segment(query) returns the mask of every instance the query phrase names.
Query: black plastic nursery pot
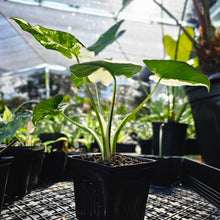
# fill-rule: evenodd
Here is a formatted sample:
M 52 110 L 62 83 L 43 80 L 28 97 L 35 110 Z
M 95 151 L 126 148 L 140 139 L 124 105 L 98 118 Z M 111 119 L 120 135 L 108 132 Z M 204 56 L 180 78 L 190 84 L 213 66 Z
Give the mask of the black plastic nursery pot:
M 33 148 L 33 156 L 32 163 L 31 167 L 30 176 L 28 187 L 28 191 L 30 191 L 38 186 L 42 170 L 43 162 L 45 152 L 45 148 L 44 146 L 41 146 Z
M 3 152 L 4 157 L 5 156 L 12 156 L 14 157 L 10 170 L 7 187 L 6 190 L 7 199 L 12 200 L 15 198 L 19 198 L 25 196 L 32 187 L 34 183 L 37 184 L 35 181 L 36 181 L 39 170 L 33 167 L 37 164 L 32 163 L 35 161 L 36 163 L 35 156 L 36 155 L 38 155 L 39 151 L 44 151 L 44 146 L 13 146 L 8 148 Z M 37 173 L 33 174 L 32 175 L 31 171 L 35 171 Z M 40 168 L 41 164 L 39 164 Z
M 54 133 L 41 133 L 39 136 L 40 139 L 42 143 L 48 141 L 56 140 L 62 137 L 66 137 L 66 135 L 61 133 L 56 132 Z M 62 151 L 62 149 L 64 146 L 65 141 L 59 141 L 51 144 L 52 148 L 52 152 L 54 150 L 58 151 Z
M 197 137 L 199 146 L 203 161 L 210 165 L 215 167 L 220 168 L 220 158 L 219 160 L 220 152 L 220 93 L 220 73 L 216 73 L 209 77 L 211 85 L 209 93 L 206 88 L 200 87 L 185 87 L 185 91 L 188 97 L 192 110 L 193 118 L 194 118 Z
M 148 194 L 150 182 L 151 171 L 154 164 L 153 160 L 143 158 L 139 158 L 142 162 L 142 163 L 130 166 L 116 167 L 111 167 L 78 159 L 78 156 L 72 155 L 70 159 L 72 163 L 72 172 L 74 185 L 76 208 L 76 215 L 78 220 L 125 220 L 144 220 L 145 210 Z
M 153 127 L 153 140 L 152 144 L 153 154 L 155 155 L 159 155 L 159 146 L 160 132 L 160 128 L 162 128 L 162 152 L 161 152 L 163 156 L 182 156 L 184 153 L 185 140 L 186 136 L 186 131 L 188 126 L 187 124 L 172 122 L 167 122 L 163 124 L 160 122 L 154 122 L 152 123 Z
M 116 150 L 118 153 L 123 153 L 121 152 L 126 153 L 130 153 L 128 152 L 135 153 L 136 151 L 136 144 L 134 143 L 117 143 Z
M 184 155 L 200 155 L 199 147 L 197 139 L 187 139 L 185 140 L 184 151 Z
M 139 139 L 138 141 L 139 145 L 141 148 L 141 153 L 144 154 L 152 154 L 152 139 Z
M 189 187 L 198 193 L 213 204 L 220 209 L 220 169 L 208 165 L 188 158 L 175 156 L 171 156 L 160 158 L 152 155 L 141 155 L 141 157 L 153 159 L 156 161 L 155 165 L 152 170 L 152 179 L 151 184 L 158 186 L 167 186 L 178 185 L 180 184 Z
M 5 192 L 8 180 L 9 169 L 11 165 L 13 158 L 14 157 L 0 157 L 0 212 L 1 212 L 4 201 Z
M 65 173 L 68 159 L 68 153 L 67 153 L 63 151 L 52 151 L 54 152 L 49 152 L 51 153 L 46 152 L 43 161 L 43 163 L 41 175 L 41 179 L 42 181 L 55 180 L 61 180 L 65 177 Z
M 152 170 L 152 177 L 151 184 L 154 185 L 166 186 L 170 186 L 179 182 L 180 181 L 181 167 L 181 161 L 179 157 L 160 157 L 152 155 L 147 155 L 147 157 L 156 161 L 154 166 Z

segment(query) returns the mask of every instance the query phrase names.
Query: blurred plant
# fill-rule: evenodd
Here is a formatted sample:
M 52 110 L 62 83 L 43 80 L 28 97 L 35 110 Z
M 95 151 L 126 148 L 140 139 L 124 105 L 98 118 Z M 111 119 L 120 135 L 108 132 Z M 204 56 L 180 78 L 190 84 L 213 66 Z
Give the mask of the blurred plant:
M 23 123 L 22 124 L 21 128 L 16 132 L 15 137 L 18 141 L 17 142 L 18 145 L 27 146 L 34 146 L 41 145 L 40 140 L 37 136 L 33 133 L 35 128 L 32 121 L 32 117 L 31 120 L 26 121 Z
M 174 54 L 176 50 L 179 50 L 178 55 L 176 55 L 177 60 L 182 56 L 186 57 L 189 53 L 190 55 L 195 54 L 192 60 L 194 64 L 194 67 L 198 67 L 201 72 L 207 75 L 215 73 L 220 71 L 220 27 L 216 28 L 212 26 L 209 9 L 210 5 L 208 0 L 193 0 L 194 7 L 197 15 L 199 28 L 198 32 L 195 31 L 191 28 L 187 27 L 183 27 L 176 17 L 166 8 L 155 0 L 153 0 L 156 4 L 172 18 L 183 32 L 183 37 L 185 40 L 181 42 L 176 42 L 169 36 L 165 36 L 169 42 L 169 48 L 173 51 L 172 53 Z M 184 53 L 181 53 L 180 50 L 184 51 Z M 184 3 L 187 4 L 187 0 Z M 183 10 L 185 11 L 185 5 Z
M 131 135 L 132 133 L 137 135 L 137 140 L 140 139 L 150 139 L 152 136 L 152 124 L 149 122 L 148 117 L 147 117 L 143 115 L 138 117 L 134 120 L 131 120 L 129 128 L 129 129 Z
M 177 87 L 175 90 L 175 94 L 174 94 L 166 92 L 166 90 L 170 90 L 170 87 L 163 87 L 159 89 L 163 90 L 164 89 L 165 90 L 153 96 L 149 103 L 146 104 L 146 106 L 149 110 L 150 114 L 146 116 L 148 120 L 153 121 L 159 121 L 166 122 L 170 121 L 175 122 L 183 122 L 183 119 L 189 110 L 190 106 L 189 106 L 187 98 L 185 94 L 184 89 L 183 87 Z M 173 101 L 174 97 L 173 96 L 175 95 L 175 102 Z M 185 118 L 184 121 L 186 121 Z
M 189 110 L 189 106 L 188 101 L 183 88 L 179 87 L 167 86 L 165 92 L 161 94 L 164 96 L 153 100 L 152 98 L 150 103 L 148 103 L 148 107 L 152 113 L 148 119 L 156 121 L 171 122 L 181 122 L 182 118 L 186 115 Z M 179 27 L 178 37 L 177 41 L 173 40 L 169 35 L 165 35 L 163 38 L 164 45 L 166 52 L 169 56 L 171 60 L 186 62 L 189 60 L 193 44 L 194 43 L 190 40 L 194 38 L 193 28 L 185 28 L 183 33 L 181 35 L 181 27 Z M 181 18 L 184 19 L 187 1 L 185 1 Z M 158 5 L 168 13 L 169 13 L 163 6 L 163 5 L 154 0 Z
M 18 107 L 20 105 L 23 103 L 27 102 L 27 99 L 26 99 L 22 97 L 16 97 L 18 96 L 13 97 L 10 99 L 8 99 L 4 98 L 4 94 L 5 93 L 1 92 L 0 105 L 0 114 L 4 114 L 3 113 L 5 109 L 4 107 L 7 106 L 11 111 L 15 111 Z M 34 108 L 31 108 L 32 106 L 31 102 L 30 104 L 26 104 L 26 109 L 30 109 L 30 110 Z
M 23 103 L 13 112 L 10 111 L 7 106 L 4 107 L 4 111 L 2 115 L 2 117 L 0 117 L 0 143 L 3 143 L 8 145 L 11 141 L 16 140 L 21 145 L 30 144 L 31 147 L 34 144 L 40 140 L 33 136 L 32 137 L 32 132 L 34 127 L 32 127 L 32 119 L 33 115 L 31 111 L 19 111 L 25 103 Z M 26 124 L 26 129 L 25 127 Z
M 95 141 L 94 137 L 86 131 L 82 129 L 76 128 L 74 138 L 74 145 L 80 147 L 86 147 L 87 151 L 90 152 L 91 150 L 91 146 Z M 89 112 L 81 114 L 81 116 L 76 118 L 71 119 L 74 120 L 78 123 L 80 123 L 84 124 L 88 127 L 89 127 L 98 133 L 100 133 L 100 129 L 98 121 L 95 116 L 94 112 L 93 111 L 89 111 Z

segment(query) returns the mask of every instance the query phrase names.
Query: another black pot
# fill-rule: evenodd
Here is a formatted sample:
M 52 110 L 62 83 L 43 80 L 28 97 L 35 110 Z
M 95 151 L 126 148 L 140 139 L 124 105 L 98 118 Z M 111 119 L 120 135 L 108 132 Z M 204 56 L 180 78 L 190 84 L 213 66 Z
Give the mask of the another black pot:
M 61 133 L 43 133 L 39 135 L 39 137 L 42 143 L 48 141 L 56 140 L 62 137 L 66 137 L 66 135 Z M 62 151 L 62 149 L 64 146 L 65 141 L 59 141 L 51 144 L 52 148 L 52 152 L 53 150 L 58 151 Z
M 63 180 L 63 179 L 65 175 L 65 171 L 67 163 L 68 158 L 68 154 L 66 152 L 60 151 L 54 151 L 56 152 L 46 153 L 45 154 L 43 161 L 43 165 L 41 175 L 41 179 L 42 181 L 55 180 Z
M 153 154 L 155 155 L 159 155 L 159 140 L 160 126 L 162 126 L 162 155 L 165 156 L 182 156 L 184 152 L 184 148 L 186 135 L 187 124 L 178 123 L 174 122 L 168 122 L 163 124 L 160 122 L 156 123 L 153 123 Z
M 116 167 L 111 167 L 83 160 L 77 159 L 77 156 L 71 156 L 73 177 L 75 194 L 76 210 L 76 217 L 80 220 L 125 220 L 142 220 L 144 219 L 146 204 L 149 189 L 151 170 L 155 161 L 147 159 L 141 159 L 143 163 L 130 166 Z
M 33 148 L 33 157 L 31 169 L 30 173 L 30 177 L 28 186 L 28 190 L 30 191 L 38 186 L 40 177 L 41 175 L 42 170 L 43 162 L 45 152 L 45 148 L 44 146 L 41 146 Z
M 138 142 L 141 148 L 141 153 L 144 154 L 148 154 L 146 155 L 152 154 L 152 139 L 139 139 Z
M 0 157 L 0 213 L 4 202 L 4 200 L 5 192 L 8 180 L 9 169 L 11 165 L 13 157 Z
M 209 77 L 211 84 L 210 92 L 208 92 L 206 88 L 202 87 L 185 87 L 185 91 L 188 97 L 192 110 L 193 118 L 194 118 L 197 137 L 199 146 L 203 161 L 208 164 L 215 167 L 220 168 L 220 108 L 220 73 L 216 73 Z
M 117 143 L 116 148 L 116 152 L 121 153 L 119 152 L 130 153 L 128 152 L 132 153 L 135 153 L 136 151 L 136 144 L 132 143 Z
M 197 139 L 186 139 L 184 149 L 184 155 L 199 155 L 200 153 Z
M 156 156 L 152 155 L 148 155 L 147 157 L 156 161 L 152 171 L 152 177 L 151 184 L 153 185 L 166 186 L 170 186 L 174 184 L 174 185 L 180 182 L 181 176 L 181 164 L 180 157 L 173 157 L 175 156 L 169 157 L 164 157 L 160 158 Z
M 31 147 L 25 146 L 18 146 L 14 147 L 14 146 L 6 149 L 3 153 L 4 156 L 12 156 L 14 157 L 10 170 L 7 187 L 6 190 L 7 197 L 9 200 L 13 200 L 14 198 L 19 197 L 19 198 L 25 196 L 30 189 L 30 180 L 32 177 L 31 172 L 34 159 L 34 157 L 38 152 L 38 150 L 42 150 L 42 146 Z

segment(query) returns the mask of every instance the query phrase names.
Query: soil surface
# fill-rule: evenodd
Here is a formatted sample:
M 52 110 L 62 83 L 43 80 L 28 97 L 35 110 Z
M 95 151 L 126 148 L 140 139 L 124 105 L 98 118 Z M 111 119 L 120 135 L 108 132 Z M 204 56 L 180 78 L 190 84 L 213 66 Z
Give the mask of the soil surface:
M 101 156 L 102 155 L 90 154 L 85 154 L 87 155 L 82 155 L 78 157 L 81 159 L 82 159 L 97 163 L 113 167 L 124 166 L 136 164 L 142 163 L 143 162 L 139 160 L 134 158 L 123 155 L 114 155 L 109 159 L 111 160 L 104 161 Z

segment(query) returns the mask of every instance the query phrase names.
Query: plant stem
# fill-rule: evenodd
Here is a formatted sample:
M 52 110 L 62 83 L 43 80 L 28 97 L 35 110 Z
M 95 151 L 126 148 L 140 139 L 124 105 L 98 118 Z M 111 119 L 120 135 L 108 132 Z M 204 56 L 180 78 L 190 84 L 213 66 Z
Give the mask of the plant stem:
M 180 109 L 176 117 L 176 120 L 174 121 L 179 122 L 182 115 L 186 108 L 188 104 L 188 102 L 187 102 L 183 104 Z
M 78 64 L 80 64 L 79 57 L 77 56 L 75 56 Z
M 104 150 L 102 144 L 102 142 L 101 142 L 99 137 L 97 133 L 88 127 L 80 124 L 80 123 L 77 122 L 68 117 L 67 115 L 61 112 L 61 114 L 62 116 L 73 124 L 82 129 L 90 133 L 95 139 L 100 148 L 101 152 L 105 151 Z
M 170 108 L 171 110 L 170 97 L 170 86 L 168 86 L 167 89 L 168 103 L 167 102 L 168 108 L 167 106 L 168 116 L 168 121 L 170 121 L 170 116 L 171 118 L 170 114 L 171 116 L 171 112 Z
M 30 100 L 26 101 L 21 104 L 14 110 L 13 114 L 14 114 L 22 108 L 25 104 L 34 103 L 39 103 L 39 101 L 35 100 Z
M 159 84 L 162 79 L 163 78 L 160 78 L 153 90 L 151 92 L 145 99 L 141 104 L 139 104 L 137 108 L 132 112 L 125 117 L 121 122 L 117 128 L 113 137 L 112 150 L 113 155 L 115 152 L 116 154 L 116 146 L 118 137 L 122 129 L 129 120 L 140 110 L 143 106 L 151 97 L 157 88 Z
M 114 107 L 116 92 L 116 79 L 114 75 L 112 75 L 114 81 L 113 90 L 111 105 L 110 110 L 109 119 L 107 129 L 107 140 L 106 140 L 109 145 L 108 147 L 109 147 L 111 153 L 113 154 L 116 153 L 112 151 L 112 147 L 110 139 L 111 139 L 111 128 L 113 116 Z
M 169 114 L 168 118 L 169 116 L 169 121 L 175 121 L 175 117 L 174 112 L 176 111 L 174 111 L 176 104 L 176 90 L 178 90 L 174 87 L 173 86 L 171 91 L 173 96 L 172 99 L 172 105 L 171 105 L 169 110 L 170 110 Z M 178 60 L 178 55 L 179 43 L 180 39 L 181 31 L 182 30 L 180 26 L 179 28 L 178 35 L 175 51 L 175 53 L 174 60 Z M 189 0 L 185 0 L 184 5 L 183 12 L 182 10 L 181 20 L 185 20 L 184 19 L 186 8 L 188 1 Z
M 62 114 L 65 118 L 74 124 L 78 127 L 81 128 L 86 131 L 90 133 L 95 139 L 97 143 L 98 144 L 101 151 L 103 161 L 110 157 L 110 155 L 109 150 L 104 146 L 106 146 L 105 133 L 102 120 L 99 112 L 96 106 L 96 104 L 93 98 L 93 96 L 90 90 L 88 85 L 87 78 L 84 77 L 83 80 L 85 84 L 86 88 L 87 91 L 94 110 L 99 123 L 99 125 L 101 129 L 102 137 L 102 143 L 97 133 L 88 127 L 80 125 L 80 124 L 72 120 L 67 116 L 64 114 Z M 100 109 L 101 111 L 101 104 L 99 98 L 99 96 L 97 96 L 97 101 Z M 80 63 L 79 58 L 77 55 L 76 58 L 78 64 Z M 97 93 L 96 93 L 97 95 L 99 94 Z
M 45 70 L 45 80 L 46 94 L 46 98 L 49 99 L 50 95 L 50 71 L 48 67 L 46 67 Z
M 106 135 L 104 129 L 103 123 L 100 114 L 101 112 L 99 113 L 95 102 L 92 94 L 90 90 L 88 85 L 87 78 L 84 77 L 83 80 L 85 84 L 86 88 L 87 91 L 91 102 L 97 118 L 101 129 L 102 139 L 103 143 L 102 144 L 100 140 L 97 135 L 96 132 L 89 128 L 84 126 L 82 126 L 78 123 L 75 123 L 76 126 L 80 127 L 85 130 L 92 134 L 100 148 L 103 160 L 105 160 L 109 158 L 110 156 L 110 152 L 108 148 L 106 148 L 107 143 L 106 142 Z M 98 96 L 98 101 L 97 99 L 100 108 L 101 110 L 101 104 Z M 76 56 L 77 61 L 78 65 L 80 62 L 78 56 Z M 68 120 L 69 120 L 67 116 L 66 116 Z M 70 120 L 72 121 L 71 118 Z
M 103 142 L 103 155 L 102 153 L 103 160 L 105 160 L 110 157 L 110 150 L 106 147 L 107 145 L 106 140 L 105 136 L 106 137 L 102 120 L 100 116 L 100 114 L 97 109 L 96 105 L 91 92 L 89 88 L 88 83 L 86 78 L 83 78 L 84 82 L 86 86 L 87 91 L 91 102 L 94 110 L 96 114 L 97 119 L 98 119 L 101 130 Z
M 163 156 L 162 145 L 162 141 L 163 137 L 162 139 L 163 135 L 163 130 L 162 129 L 164 125 L 164 124 L 163 122 L 160 126 L 159 131 L 159 158 L 162 158 Z
M 99 112 L 102 114 L 100 115 L 103 115 L 102 106 L 101 105 L 99 93 L 98 88 L 96 83 L 95 82 L 95 87 L 97 100 Z
M 176 87 L 172 87 L 172 95 L 173 95 L 172 99 L 171 114 L 171 121 L 175 121 L 175 114 L 174 116 L 175 110 L 174 110 L 176 106 Z
M 14 144 L 17 140 L 16 138 L 15 140 L 14 140 L 11 142 L 5 147 L 0 151 L 0 154 L 4 152 L 7 148 Z

